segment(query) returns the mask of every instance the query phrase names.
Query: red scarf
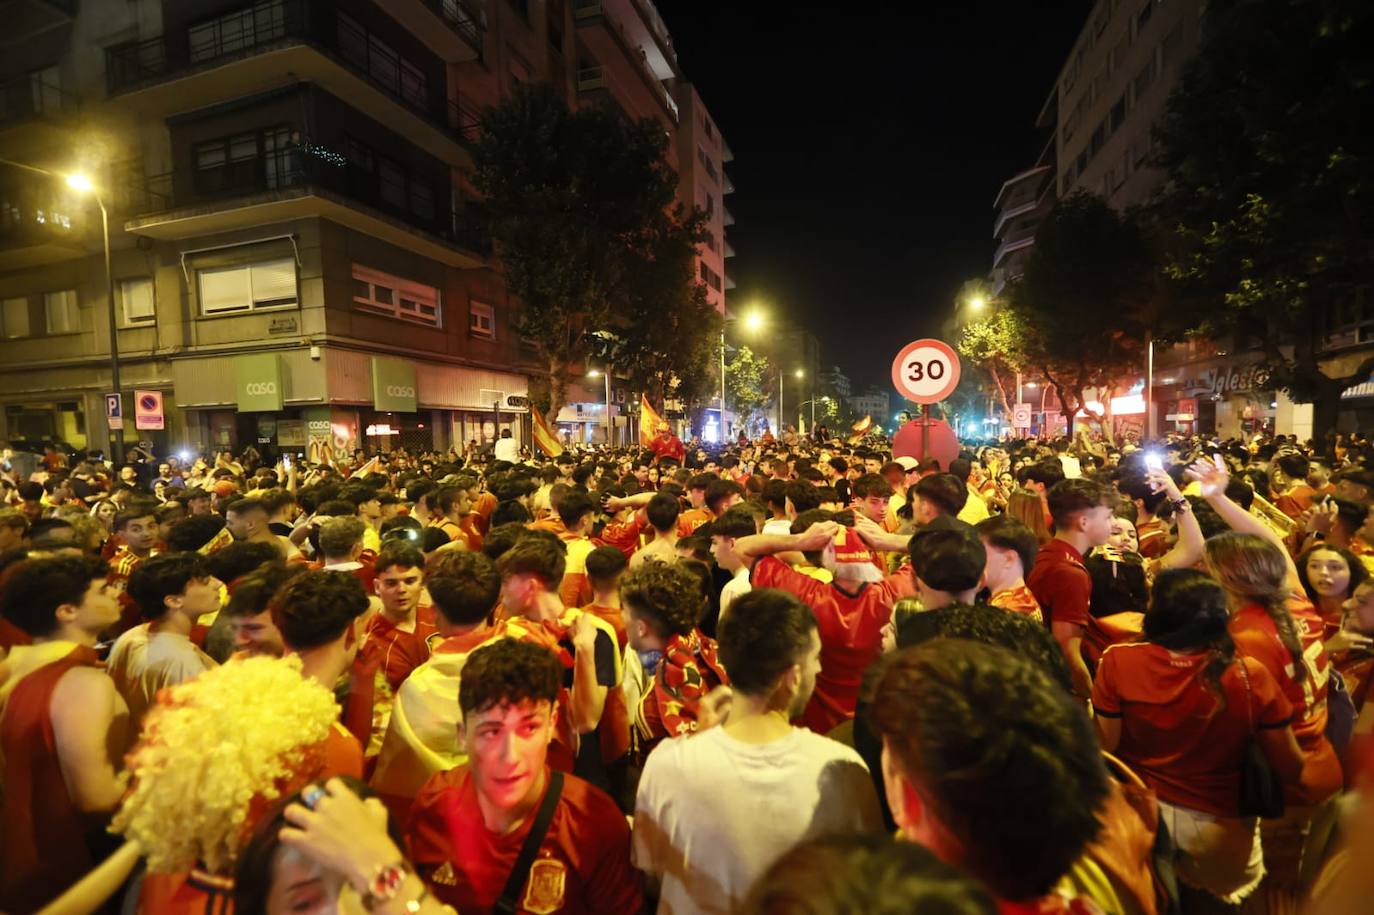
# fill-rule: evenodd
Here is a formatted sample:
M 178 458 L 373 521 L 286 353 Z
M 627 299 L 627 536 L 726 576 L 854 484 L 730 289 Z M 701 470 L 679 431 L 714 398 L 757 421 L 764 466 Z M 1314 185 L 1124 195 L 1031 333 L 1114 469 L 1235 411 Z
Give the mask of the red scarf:
M 660 721 L 669 738 L 697 730 L 697 707 L 702 698 L 718 685 L 730 683 L 728 675 L 718 659 L 716 642 L 694 630 L 686 636 L 674 636 L 667 644 L 655 674 L 651 699 L 656 704 Z

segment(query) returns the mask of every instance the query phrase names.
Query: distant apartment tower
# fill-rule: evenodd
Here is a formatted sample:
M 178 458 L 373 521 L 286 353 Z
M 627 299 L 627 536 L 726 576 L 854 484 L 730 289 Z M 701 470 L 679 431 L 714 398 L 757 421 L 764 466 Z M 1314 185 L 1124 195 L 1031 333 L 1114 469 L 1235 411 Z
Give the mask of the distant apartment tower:
M 499 103 L 524 81 L 548 81 L 573 106 L 610 100 L 630 116 L 654 118 L 669 135 L 669 162 L 681 171 L 686 132 L 723 182 L 724 140 L 679 71 L 667 32 L 649 0 L 148 0 L 134 3 L 21 0 L 0 5 L 8 17 L 0 43 L 0 156 L 58 173 L 89 171 L 108 211 L 126 440 L 150 439 L 158 450 L 268 445 L 295 451 L 321 440 L 339 447 L 459 448 L 524 422 L 528 376 L 541 368 L 515 330 L 518 309 L 491 257 L 479 200 L 467 180 L 481 106 Z M 99 209 L 55 178 L 0 164 L 0 438 L 53 438 L 96 449 L 108 445 L 104 397 L 113 390 Z M 714 186 L 713 243 L 702 247 L 701 266 L 724 276 L 724 187 Z M 163 394 L 162 428 L 134 428 L 135 390 Z M 683 173 L 683 200 L 702 200 L 711 175 L 696 167 Z M 687 131 L 676 95 L 682 95 L 695 114 Z
M 1034 243 L 1036 227 L 1058 199 L 1078 190 L 1096 194 L 1118 209 L 1146 202 L 1164 177 L 1150 162 L 1155 149 L 1153 132 L 1164 113 L 1166 100 L 1198 43 L 1202 0 L 1096 0 L 1036 120 L 1036 128 L 1052 133 L 1035 165 L 1004 182 L 994 202 L 996 248 L 990 282 L 996 295 L 1022 274 Z

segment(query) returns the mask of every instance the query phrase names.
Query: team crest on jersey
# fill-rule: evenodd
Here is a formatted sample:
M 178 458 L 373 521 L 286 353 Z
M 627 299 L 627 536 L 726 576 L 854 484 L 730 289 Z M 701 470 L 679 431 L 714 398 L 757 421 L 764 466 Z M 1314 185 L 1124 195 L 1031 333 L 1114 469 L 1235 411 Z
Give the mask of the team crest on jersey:
M 563 907 L 566 881 L 566 866 L 562 861 L 551 858 L 541 858 L 532 864 L 526 887 L 526 892 L 522 907 L 532 915 L 550 915 Z
M 450 862 L 446 861 L 438 868 L 434 871 L 430 878 L 431 882 L 446 886 L 456 886 L 458 882 Z

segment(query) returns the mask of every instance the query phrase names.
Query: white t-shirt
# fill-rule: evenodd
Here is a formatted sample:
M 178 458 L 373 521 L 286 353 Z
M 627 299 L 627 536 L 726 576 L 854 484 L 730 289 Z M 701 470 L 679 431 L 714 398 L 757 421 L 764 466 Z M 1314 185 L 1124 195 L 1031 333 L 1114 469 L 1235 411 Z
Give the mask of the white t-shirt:
M 733 577 L 722 589 L 719 605 L 719 617 L 723 618 L 735 599 L 752 590 L 750 579 L 750 569 L 742 567 L 735 572 Z
M 791 520 L 785 518 L 779 519 L 774 518 L 766 522 L 763 527 L 761 533 L 767 535 L 789 535 L 791 532 Z
M 658 915 L 684 915 L 688 913 L 733 913 L 741 904 L 755 881 L 782 855 L 798 843 L 826 835 L 882 832 L 883 824 L 871 777 L 862 759 L 851 748 L 802 728 L 794 728 L 785 738 L 768 744 L 745 744 L 716 727 L 699 734 L 664 741 L 649 755 L 638 788 L 634 821 L 632 858 L 635 865 L 662 883 Z
M 519 447 L 513 438 L 500 438 L 495 442 L 494 449 L 494 458 L 500 461 L 504 461 L 512 463 L 519 463 Z

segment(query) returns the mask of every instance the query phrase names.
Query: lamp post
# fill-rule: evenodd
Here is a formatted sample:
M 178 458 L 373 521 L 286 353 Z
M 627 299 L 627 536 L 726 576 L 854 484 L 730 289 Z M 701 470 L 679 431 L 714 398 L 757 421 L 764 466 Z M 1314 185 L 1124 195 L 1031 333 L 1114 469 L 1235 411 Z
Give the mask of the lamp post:
M 605 371 L 593 369 L 587 373 L 590 378 L 605 377 L 605 421 L 606 447 L 611 447 L 612 430 L 610 414 L 611 398 L 610 380 L 612 375 L 608 365 Z
M 88 176 L 78 173 L 64 175 L 54 171 L 29 164 L 7 159 L 0 159 L 0 164 L 8 165 L 53 178 L 62 178 L 69 188 L 83 194 L 91 194 L 101 211 L 105 279 L 110 346 L 110 363 L 112 390 L 117 395 L 121 394 L 120 363 L 117 333 L 118 329 L 113 291 L 111 249 L 107 209 L 94 184 Z M 123 462 L 123 425 L 113 431 L 111 458 L 116 471 Z
M 730 324 L 736 323 L 741 319 L 725 316 L 722 321 L 720 336 L 720 383 L 720 437 L 722 444 L 726 438 L 726 330 Z M 742 319 L 747 331 L 756 331 L 764 325 L 763 314 L 757 311 L 752 311 Z
M 784 419 L 783 404 L 784 393 L 783 382 L 783 373 L 780 371 L 778 375 L 779 385 L 778 420 L 777 435 L 781 437 L 783 430 L 783 423 Z M 799 380 L 803 378 L 805 374 L 802 369 L 797 369 L 794 373 L 794 377 Z
M 827 396 L 821 396 L 823 397 L 810 399 L 799 404 L 799 421 L 801 414 L 801 410 L 810 404 L 811 410 L 810 418 L 812 433 L 813 435 L 816 425 L 816 420 L 815 411 L 817 402 L 825 403 L 829 403 L 831 399 Z

